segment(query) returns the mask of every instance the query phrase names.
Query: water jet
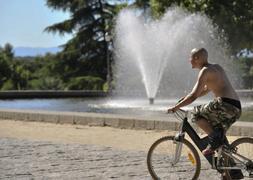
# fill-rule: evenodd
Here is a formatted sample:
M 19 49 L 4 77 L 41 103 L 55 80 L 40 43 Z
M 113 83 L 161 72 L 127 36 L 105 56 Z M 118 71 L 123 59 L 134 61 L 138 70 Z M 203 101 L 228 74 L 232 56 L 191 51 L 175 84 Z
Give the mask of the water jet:
M 149 98 L 149 104 L 152 105 L 154 104 L 154 98 Z
M 140 15 L 136 10 L 130 9 L 122 10 L 119 15 L 116 22 L 115 55 L 115 67 L 114 71 L 115 91 L 118 97 L 122 95 L 135 98 L 137 97 L 148 98 L 149 104 L 153 104 L 155 98 L 160 97 L 165 98 L 179 97 L 190 91 L 196 80 L 198 72 L 192 70 L 188 60 L 190 52 L 193 48 L 203 47 L 207 49 L 209 54 L 209 62 L 221 64 L 230 76 L 235 77 L 229 68 L 233 66 L 227 51 L 226 45 L 223 41 L 222 34 L 218 33 L 217 29 L 212 23 L 210 19 L 201 14 L 192 14 L 176 7 L 168 10 L 162 18 L 158 20 L 152 19 L 152 17 L 144 16 Z

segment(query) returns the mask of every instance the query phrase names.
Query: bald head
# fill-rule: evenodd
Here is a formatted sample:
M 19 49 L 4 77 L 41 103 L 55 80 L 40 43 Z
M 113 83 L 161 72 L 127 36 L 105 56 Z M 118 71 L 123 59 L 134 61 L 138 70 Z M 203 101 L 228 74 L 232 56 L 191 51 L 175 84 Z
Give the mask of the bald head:
M 194 58 L 198 58 L 203 60 L 206 61 L 207 61 L 208 57 L 208 53 L 206 49 L 204 48 L 199 48 L 201 49 L 194 48 L 193 50 L 192 48 L 191 54 Z
M 190 59 L 192 66 L 192 68 L 196 68 L 201 69 L 204 65 L 208 64 L 208 53 L 206 49 L 204 48 L 199 48 L 201 49 L 194 48 L 193 50 L 192 48 L 191 55 L 191 59 Z

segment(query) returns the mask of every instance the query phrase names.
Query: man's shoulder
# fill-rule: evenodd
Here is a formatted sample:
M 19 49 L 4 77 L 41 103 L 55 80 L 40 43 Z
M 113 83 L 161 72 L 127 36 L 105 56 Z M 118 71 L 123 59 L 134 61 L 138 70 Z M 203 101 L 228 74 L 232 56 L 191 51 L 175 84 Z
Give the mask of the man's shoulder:
M 200 70 L 199 74 L 202 75 L 203 75 L 207 73 L 210 71 L 210 67 L 204 67 Z
M 214 72 L 221 71 L 224 69 L 218 64 L 209 64 L 211 65 L 202 68 L 201 70 L 206 73 L 209 72 L 213 73 Z
M 203 67 L 200 71 L 198 77 L 200 79 L 206 79 L 209 75 L 208 76 L 210 69 L 209 71 L 208 67 Z

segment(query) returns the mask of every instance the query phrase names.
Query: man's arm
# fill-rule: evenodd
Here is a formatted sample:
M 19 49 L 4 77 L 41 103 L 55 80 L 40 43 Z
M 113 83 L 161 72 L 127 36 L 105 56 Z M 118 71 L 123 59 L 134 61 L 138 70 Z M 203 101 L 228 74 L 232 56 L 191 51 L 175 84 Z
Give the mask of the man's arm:
M 182 107 L 190 104 L 199 97 L 204 95 L 209 92 L 206 86 L 207 78 L 207 70 L 208 69 L 204 68 L 199 73 L 197 81 L 191 92 L 181 101 L 172 108 L 168 109 L 168 111 L 175 111 Z

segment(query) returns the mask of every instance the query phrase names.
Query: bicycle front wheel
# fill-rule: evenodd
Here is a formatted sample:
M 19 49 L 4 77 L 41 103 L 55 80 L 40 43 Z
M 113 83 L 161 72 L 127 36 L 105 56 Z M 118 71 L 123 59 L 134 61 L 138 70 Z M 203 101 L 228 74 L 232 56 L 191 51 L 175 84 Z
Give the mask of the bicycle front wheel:
M 246 158 L 247 159 L 242 158 L 243 161 L 244 159 L 244 162 L 250 161 L 253 162 L 253 138 L 245 137 L 241 138 L 240 138 L 231 143 L 231 147 L 235 148 L 236 152 L 236 154 L 238 154 Z M 247 168 L 242 168 L 242 173 L 245 179 L 250 178 L 248 179 L 252 179 L 253 177 L 253 165 L 248 164 Z M 231 166 L 231 162 L 230 158 L 226 156 L 225 161 L 225 166 Z M 240 163 L 236 161 L 233 161 L 232 164 L 233 164 L 232 166 L 240 166 Z M 227 177 L 231 176 L 230 175 L 230 171 L 228 170 L 225 171 Z M 231 178 L 233 178 L 232 176 Z
M 150 148 L 148 152 L 147 159 L 147 163 L 148 169 L 151 175 L 155 180 L 160 179 L 174 179 L 172 180 L 181 179 L 191 179 L 195 180 L 199 178 L 201 163 L 199 155 L 194 147 L 190 142 L 185 139 L 184 138 L 181 142 L 175 141 L 173 136 L 167 136 L 157 140 Z

